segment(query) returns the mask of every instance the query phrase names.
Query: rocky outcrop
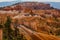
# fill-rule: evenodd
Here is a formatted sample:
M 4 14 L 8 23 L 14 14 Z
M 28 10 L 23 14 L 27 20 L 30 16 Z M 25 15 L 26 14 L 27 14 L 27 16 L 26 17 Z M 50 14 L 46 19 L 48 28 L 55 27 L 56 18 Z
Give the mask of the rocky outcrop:
M 45 34 L 48 34 L 49 36 L 46 37 L 47 38 L 49 37 L 49 39 L 47 39 L 48 40 L 52 38 L 53 39 L 52 37 L 53 37 L 54 34 L 55 36 L 59 34 L 59 30 L 60 30 L 60 10 L 59 9 L 56 9 L 50 6 L 50 4 L 39 3 L 39 2 L 23 2 L 23 3 L 18 3 L 14 5 L 9 6 L 5 7 L 0 10 L 0 23 L 4 24 L 6 20 L 7 16 L 10 16 L 12 18 L 12 23 L 11 23 L 11 26 L 12 28 L 15 26 L 13 25 L 15 22 L 17 20 L 19 26 L 21 24 L 21 25 L 24 25 L 25 27 L 33 31 L 39 32 L 38 33 L 42 33 L 42 35 L 39 34 L 40 36 L 44 36 L 42 38 L 44 37 L 45 38 L 46 35 Z M 50 35 L 52 35 L 52 37 Z M 45 36 L 44 35 L 45 35 Z M 34 36 L 33 36 L 34 37 Z M 51 38 L 50 38 L 51 37 Z M 55 38 L 55 37 L 54 37 Z M 58 38 L 57 39 L 58 39 Z
M 28 9 L 32 9 L 36 10 L 41 9 L 45 10 L 50 9 L 55 9 L 49 5 L 51 4 L 42 3 L 36 2 L 21 2 L 23 3 L 18 3 L 13 5 L 2 8 L 4 10 L 22 10 L 28 8 Z

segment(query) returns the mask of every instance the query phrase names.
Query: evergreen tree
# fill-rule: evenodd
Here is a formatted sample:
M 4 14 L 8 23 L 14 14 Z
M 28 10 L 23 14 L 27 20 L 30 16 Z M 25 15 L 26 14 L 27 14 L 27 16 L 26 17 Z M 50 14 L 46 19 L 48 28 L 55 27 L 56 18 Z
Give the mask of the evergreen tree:
M 5 38 L 8 40 L 10 40 L 11 39 L 11 35 L 10 34 L 12 30 L 10 26 L 11 22 L 11 20 L 10 16 L 7 16 L 7 20 L 4 25 L 5 26 L 4 31 L 5 34 L 4 37 Z
M 7 20 L 4 25 L 5 27 L 4 26 L 4 31 L 3 38 L 4 36 L 3 40 L 25 40 L 24 36 L 21 34 L 20 33 L 18 27 L 17 29 L 18 25 L 18 20 L 15 21 L 14 26 L 15 30 L 12 30 L 10 25 L 11 23 L 11 19 L 8 15 Z

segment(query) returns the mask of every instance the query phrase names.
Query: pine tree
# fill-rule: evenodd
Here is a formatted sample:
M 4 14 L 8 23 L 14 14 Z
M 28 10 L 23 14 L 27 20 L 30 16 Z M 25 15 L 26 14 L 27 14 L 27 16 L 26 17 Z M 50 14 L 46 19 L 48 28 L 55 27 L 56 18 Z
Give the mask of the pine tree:
M 5 39 L 10 40 L 11 39 L 11 35 L 10 34 L 12 30 L 10 26 L 11 22 L 11 20 L 10 16 L 7 16 L 7 20 L 4 25 L 5 26 L 4 31 L 5 35 L 4 36 Z
M 17 29 L 18 25 L 18 20 L 16 20 L 14 26 L 15 30 L 12 30 L 10 25 L 11 23 L 11 19 L 8 15 L 7 20 L 4 25 L 5 26 L 4 29 L 4 35 L 3 33 L 4 37 L 3 35 L 4 39 L 2 40 L 26 40 L 22 34 L 20 34 L 18 27 Z

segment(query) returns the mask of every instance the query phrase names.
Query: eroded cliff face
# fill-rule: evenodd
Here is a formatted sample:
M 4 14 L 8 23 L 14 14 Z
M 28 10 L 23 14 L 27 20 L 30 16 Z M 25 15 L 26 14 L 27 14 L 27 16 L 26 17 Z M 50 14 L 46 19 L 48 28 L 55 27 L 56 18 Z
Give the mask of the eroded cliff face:
M 26 8 L 31 9 L 37 9 L 35 10 L 42 9 L 44 10 L 49 9 L 55 9 L 49 5 L 51 4 L 42 3 L 36 2 L 21 2 L 23 3 L 18 3 L 13 5 L 2 8 L 4 10 L 22 10 Z M 1 9 L 1 8 L 0 7 L 0 9 Z
M 42 33 L 50 35 L 60 35 L 59 30 L 60 32 L 60 10 L 54 8 L 50 6 L 50 4 L 39 3 L 33 2 L 27 2 L 23 3 L 18 3 L 14 5 L 10 6 L 8 6 L 1 9 L 3 10 L 0 10 L 0 23 L 4 24 L 8 15 L 9 16 L 12 18 L 12 22 L 11 27 L 14 28 L 14 25 L 13 25 L 17 19 L 18 22 L 18 25 L 23 25 L 27 28 L 33 31 L 35 31 L 39 33 Z M 44 35 L 44 37 L 45 37 L 45 36 Z
M 25 3 L 20 3 L 10 6 L 5 7 L 1 10 L 0 11 L 0 15 L 1 23 L 4 23 L 6 21 L 6 17 L 9 16 L 13 19 L 16 20 L 16 18 L 19 22 L 19 24 L 23 24 L 27 26 L 32 29 L 37 31 L 42 30 L 44 31 L 45 29 L 46 33 L 48 30 L 48 33 L 51 29 L 51 27 L 47 24 L 49 24 L 53 23 L 51 24 L 55 23 L 57 23 L 55 22 L 59 23 L 60 22 L 59 20 L 60 20 L 60 14 L 59 10 L 55 9 L 50 6 L 50 4 L 39 3 L 35 2 L 23 2 Z M 59 22 L 58 22 L 56 21 L 59 21 Z M 34 8 L 35 8 L 35 9 L 34 10 Z M 44 27 L 44 30 L 43 29 Z M 55 29 L 55 28 L 54 27 L 54 29 Z
M 59 24 L 58 20 L 60 19 L 56 19 L 52 16 L 51 18 L 50 16 L 48 17 L 45 16 L 45 17 L 38 15 L 40 16 L 35 15 L 37 16 L 33 15 L 35 16 L 24 16 L 20 17 L 22 16 L 13 17 L 13 20 L 18 20 L 18 24 L 22 24 L 26 26 L 28 27 L 26 28 L 29 28 L 38 32 L 43 32 L 44 34 L 44 32 L 48 34 L 50 34 L 50 31 L 54 32 L 52 34 L 54 33 L 55 36 L 55 31 L 57 30 L 56 26 L 57 27 L 58 24 L 59 26 Z M 18 17 L 19 17 L 19 18 L 18 19 Z M 54 27 L 54 25 L 55 25 L 55 26 Z M 60 27 L 58 27 L 58 28 L 59 28 Z
M 46 13 L 48 12 L 41 14 L 43 13 L 40 14 L 39 12 L 39 14 L 31 12 L 29 13 L 24 13 L 24 12 L 19 14 L 19 15 L 12 17 L 13 21 L 14 24 L 15 20 L 18 20 L 18 25 L 23 25 L 27 28 L 33 31 L 34 32 L 35 31 L 36 33 L 37 31 L 40 36 L 42 36 L 42 35 L 40 35 L 40 33 L 47 34 L 49 35 L 47 38 L 47 39 L 45 37 L 48 35 L 44 35 L 46 36 L 43 35 L 44 36 L 41 38 L 44 38 L 46 39 L 44 39 L 42 40 L 51 40 L 51 39 L 56 37 L 50 36 L 53 35 L 58 36 L 56 35 L 60 34 L 59 32 L 60 28 L 60 21 L 59 17 L 60 19 L 59 15 L 60 17 L 60 13 L 57 11 L 56 10 L 53 14 L 53 12 L 51 13 Z M 59 40 L 60 40 L 60 39 L 58 39 L 56 36 L 57 40 Z M 56 12 L 58 13 L 56 14 L 55 12 Z M 48 38 L 51 37 L 50 39 Z M 58 14 L 59 16 L 57 16 Z M 52 39 L 54 40 L 56 39 Z M 32 14 L 31 15 L 31 13 L 32 13 Z M 37 38 L 36 37 L 36 39 L 37 39 Z

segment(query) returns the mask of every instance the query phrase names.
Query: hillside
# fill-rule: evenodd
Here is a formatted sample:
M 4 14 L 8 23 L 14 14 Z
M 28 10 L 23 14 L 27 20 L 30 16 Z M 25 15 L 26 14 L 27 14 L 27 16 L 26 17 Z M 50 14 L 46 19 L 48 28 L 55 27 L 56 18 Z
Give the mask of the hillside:
M 42 10 L 47 9 L 55 9 L 49 5 L 51 4 L 42 3 L 36 2 L 23 2 L 21 3 L 17 3 L 13 5 L 9 6 L 3 8 L 3 10 L 22 10 L 26 8 L 30 9 L 34 9 L 38 10 L 39 9 L 44 9 Z
M 14 29 L 15 26 L 14 24 L 15 24 L 16 20 L 17 20 L 17 23 L 16 24 L 19 30 L 19 29 L 21 34 L 23 34 L 26 37 L 27 40 L 33 39 L 32 40 L 37 40 L 38 39 L 38 40 L 60 40 L 60 38 L 58 36 L 60 36 L 60 32 L 59 31 L 60 31 L 60 10 L 59 9 L 57 9 L 50 6 L 50 4 L 40 3 L 39 2 L 23 2 L 23 3 L 18 3 L 10 6 L 4 7 L 3 8 L 0 8 L 0 24 L 2 24 L 3 25 L 6 22 L 7 16 L 10 16 L 12 20 L 12 22 L 11 22 L 11 28 Z M 25 35 L 24 34 L 25 34 Z

